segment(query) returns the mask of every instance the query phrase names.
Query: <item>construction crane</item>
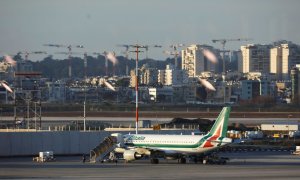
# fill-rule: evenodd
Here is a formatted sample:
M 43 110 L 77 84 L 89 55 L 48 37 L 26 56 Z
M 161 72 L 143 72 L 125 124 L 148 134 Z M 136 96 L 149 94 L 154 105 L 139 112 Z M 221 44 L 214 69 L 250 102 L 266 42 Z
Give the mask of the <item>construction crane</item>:
M 238 38 L 236 39 L 213 39 L 212 42 L 215 43 L 220 42 L 222 46 L 221 54 L 223 62 L 222 75 L 224 87 L 224 100 L 223 98 L 224 105 L 226 102 L 226 87 L 225 80 L 226 76 L 224 75 L 226 75 L 225 62 L 225 52 L 226 54 L 225 46 L 228 41 L 249 41 L 252 39 L 244 38 Z
M 86 80 L 87 76 L 87 61 L 88 53 L 86 52 L 83 53 L 79 52 L 70 52 L 72 53 L 66 52 L 57 52 L 54 54 L 60 54 L 69 55 L 70 54 L 83 55 L 84 59 L 83 57 L 84 65 L 84 77 Z
M 26 51 L 21 51 L 17 53 L 19 55 L 24 54 L 25 56 L 24 55 L 25 59 L 24 57 L 25 61 L 27 61 L 30 54 L 47 54 L 47 52 L 43 51 L 34 51 L 30 52 Z
M 222 49 L 221 53 L 222 52 L 221 54 L 223 62 L 223 69 L 222 69 L 224 76 L 226 73 L 225 64 L 225 60 L 224 60 L 226 49 L 225 51 L 225 46 L 228 41 L 249 41 L 253 39 L 243 38 L 238 38 L 236 39 L 213 39 L 212 42 L 215 43 L 220 42 L 221 46 L 222 44 Z
M 84 48 L 84 46 L 82 45 L 69 45 L 53 44 L 44 44 L 44 46 L 52 47 L 63 48 L 67 48 L 68 50 L 69 67 L 69 71 L 68 75 L 69 73 L 69 78 L 73 77 L 72 76 L 71 60 L 72 49 L 73 47 L 78 48 Z
M 236 39 L 213 39 L 212 42 L 215 43 L 220 42 L 222 46 L 222 50 L 225 50 L 225 44 L 229 41 L 249 41 L 253 39 L 245 38 L 238 38 Z
M 84 54 L 84 75 L 85 81 L 87 78 L 87 56 L 88 56 L 86 52 Z
M 115 67 L 118 63 L 118 61 L 115 56 L 117 54 L 114 52 L 104 51 L 103 53 L 93 52 L 92 54 L 100 56 L 98 55 L 104 55 L 105 59 L 105 70 L 106 76 L 110 75 L 108 73 L 108 60 L 110 60 L 113 64 L 113 75 L 115 75 Z
M 148 59 L 148 51 L 150 47 L 153 48 L 151 47 L 158 48 L 162 48 L 162 46 L 160 45 L 146 45 L 143 47 L 141 47 L 145 49 L 146 53 L 146 59 Z
M 172 44 L 171 46 L 170 44 L 170 49 L 171 47 L 172 51 L 164 51 L 162 52 L 169 55 L 173 55 L 175 60 L 175 69 L 178 69 L 179 65 L 178 67 L 178 60 L 177 60 L 179 55 L 181 54 L 178 52 L 178 48 L 181 47 L 186 46 L 183 44 Z
M 125 52 L 122 53 L 125 54 L 126 60 L 125 62 L 126 66 L 126 76 L 129 76 L 129 70 L 127 61 L 129 57 L 129 51 L 130 45 L 124 44 L 120 44 L 116 46 L 120 47 L 124 47 L 125 48 Z

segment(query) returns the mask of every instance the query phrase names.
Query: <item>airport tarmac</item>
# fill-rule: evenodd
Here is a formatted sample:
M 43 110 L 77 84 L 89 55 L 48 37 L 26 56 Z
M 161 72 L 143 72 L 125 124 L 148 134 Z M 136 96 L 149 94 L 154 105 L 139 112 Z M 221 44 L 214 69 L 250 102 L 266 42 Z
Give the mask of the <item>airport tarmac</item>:
M 32 157 L 0 158 L 0 179 L 29 179 L 33 178 L 38 179 L 197 179 L 271 179 L 300 179 L 300 156 L 291 155 L 290 152 L 274 152 L 252 152 L 224 153 L 222 156 L 231 158 L 227 165 L 211 165 L 195 164 L 191 162 L 184 164 L 177 164 L 177 160 L 160 160 L 160 164 L 150 164 L 149 160 L 142 160 L 129 163 L 125 163 L 121 160 L 117 165 L 114 163 L 98 163 L 94 164 L 86 163 L 81 163 L 81 156 L 72 156 L 66 157 L 58 156 L 56 162 L 37 163 L 32 161 Z

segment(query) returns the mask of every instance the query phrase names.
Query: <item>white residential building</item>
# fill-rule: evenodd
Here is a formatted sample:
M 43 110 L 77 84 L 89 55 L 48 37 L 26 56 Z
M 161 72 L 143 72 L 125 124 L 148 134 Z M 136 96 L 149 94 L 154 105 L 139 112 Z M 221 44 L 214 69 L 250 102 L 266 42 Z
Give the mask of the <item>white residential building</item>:
M 271 45 L 263 45 L 255 44 L 257 45 L 251 44 L 247 44 L 249 45 L 241 46 L 242 59 L 239 63 L 239 71 L 243 73 L 253 72 L 270 73 L 270 53 Z
M 140 81 L 138 81 L 140 85 L 149 85 L 156 84 L 158 81 L 158 70 L 154 68 L 149 68 L 146 64 L 139 69 L 138 76 L 139 74 L 138 80 Z M 136 76 L 135 71 L 134 69 L 130 71 L 130 77 L 131 77 L 130 81 L 130 85 L 131 87 L 135 87 L 136 85 Z
M 290 43 L 285 43 L 281 44 L 278 44 L 270 50 L 271 55 L 270 66 L 270 73 L 272 73 L 276 74 L 276 79 L 279 80 L 289 80 L 290 78 L 290 72 L 291 68 L 295 66 L 296 64 L 300 64 L 300 47 L 297 45 Z
M 204 48 L 212 50 L 214 48 L 213 47 L 205 45 L 199 45 L 193 44 L 195 45 L 191 45 L 184 50 L 182 50 L 182 69 L 187 71 L 188 76 L 191 77 L 197 77 L 201 72 L 206 71 L 215 71 L 215 65 L 208 60 L 203 54 L 201 48 Z
M 179 70 L 175 69 L 175 67 L 171 65 L 167 65 L 165 70 L 159 70 L 158 75 L 158 82 L 162 84 L 163 85 L 169 86 L 174 85 L 179 85 L 184 84 L 188 82 L 188 76 L 185 70 Z

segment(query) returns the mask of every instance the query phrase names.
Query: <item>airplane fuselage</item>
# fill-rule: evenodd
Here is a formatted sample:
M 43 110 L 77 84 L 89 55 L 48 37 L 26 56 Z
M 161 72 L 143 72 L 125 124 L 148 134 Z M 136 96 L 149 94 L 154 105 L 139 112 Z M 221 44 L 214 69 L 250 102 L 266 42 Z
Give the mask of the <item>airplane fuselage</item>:
M 128 147 L 151 149 L 152 150 L 163 151 L 167 154 L 181 153 L 188 154 L 194 154 L 203 153 L 207 151 L 213 150 L 213 149 L 223 145 L 231 142 L 231 139 L 227 138 L 223 138 L 220 140 L 212 142 L 208 145 L 205 144 L 205 140 L 208 140 L 209 137 L 201 135 L 153 135 L 141 134 L 135 135 L 126 135 L 124 139 L 124 145 Z
M 215 149 L 219 147 L 223 146 L 232 142 L 231 138 L 226 138 L 227 129 L 230 110 L 230 107 L 224 107 L 210 130 L 206 135 L 168 135 L 146 134 L 130 134 L 124 135 L 120 134 L 116 134 L 118 146 L 114 151 L 118 153 L 123 153 L 123 156 L 126 161 L 132 161 L 140 158 L 144 156 L 150 156 L 154 163 L 158 163 L 158 157 L 172 157 L 183 158 L 184 156 L 195 155 L 201 154 Z

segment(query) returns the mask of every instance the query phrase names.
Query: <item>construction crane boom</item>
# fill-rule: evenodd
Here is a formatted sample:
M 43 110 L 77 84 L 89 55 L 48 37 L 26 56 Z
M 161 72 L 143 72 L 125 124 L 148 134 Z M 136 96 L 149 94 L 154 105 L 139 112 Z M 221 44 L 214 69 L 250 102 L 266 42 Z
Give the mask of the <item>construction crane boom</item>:
M 126 72 L 125 70 L 126 76 L 129 76 L 129 72 L 128 63 L 127 61 L 129 57 L 129 49 L 131 45 L 125 44 L 119 44 L 116 46 L 120 47 L 124 47 L 125 48 L 125 52 L 124 53 L 126 57 L 126 62 L 125 60 L 126 66 Z
M 226 50 L 225 52 L 225 46 L 228 41 L 249 41 L 253 39 L 245 38 L 238 38 L 236 39 L 213 39 L 212 42 L 215 43 L 220 42 L 222 46 L 222 52 L 223 68 L 223 74 L 227 73 L 225 71 L 225 63 L 224 58 Z
M 236 39 L 213 39 L 212 42 L 215 43 L 220 42 L 222 46 L 222 50 L 225 50 L 225 44 L 229 41 L 249 41 L 253 39 L 245 38 L 238 38 Z
M 43 51 L 31 51 L 33 52 L 25 51 L 21 51 L 17 53 L 19 55 L 24 54 L 25 56 L 25 62 L 26 60 L 27 62 L 29 55 L 34 54 L 47 54 L 47 52 Z
M 172 50 L 173 51 L 163 51 L 164 54 L 173 55 L 174 57 L 175 63 L 174 61 L 175 67 L 175 69 L 178 69 L 179 68 L 178 61 L 177 59 L 180 54 L 178 51 L 178 48 L 181 47 L 185 46 L 186 45 L 179 43 L 181 44 L 173 44 L 169 46 Z
M 223 70 L 222 76 L 224 84 L 224 105 L 226 101 L 226 87 L 225 82 L 226 76 L 225 76 L 226 74 L 225 61 L 224 57 L 225 59 L 225 52 L 226 52 L 225 48 L 225 44 L 229 41 L 249 41 L 253 39 L 245 38 L 238 38 L 236 39 L 213 39 L 212 42 L 215 43 L 220 42 L 222 46 L 221 54 L 222 54 L 223 65 L 222 72 Z
M 68 50 L 68 53 L 67 53 L 69 61 L 69 71 L 68 73 L 70 79 L 72 76 L 72 68 L 71 59 L 72 49 L 73 47 L 78 48 L 84 48 L 84 46 L 82 45 L 69 45 L 53 44 L 44 44 L 44 46 L 53 47 L 61 48 L 64 47 L 65 49 L 65 46 Z M 63 52 L 62 54 L 64 54 Z
M 160 48 L 163 46 L 159 45 L 145 45 L 142 47 L 140 48 L 144 48 L 146 52 L 146 59 L 148 59 L 148 51 L 151 46 L 152 49 L 152 47 L 156 48 Z

